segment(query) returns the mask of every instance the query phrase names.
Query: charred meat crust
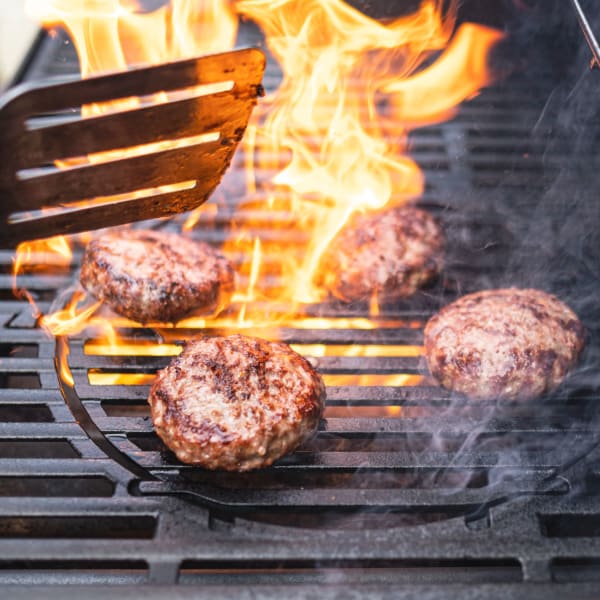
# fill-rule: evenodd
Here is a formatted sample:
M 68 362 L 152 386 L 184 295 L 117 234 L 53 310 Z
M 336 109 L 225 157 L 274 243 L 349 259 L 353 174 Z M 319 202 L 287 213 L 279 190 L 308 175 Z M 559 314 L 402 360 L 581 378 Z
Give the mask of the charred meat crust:
M 324 272 L 323 281 L 332 295 L 346 302 L 368 300 L 374 295 L 382 302 L 396 301 L 414 294 L 421 287 L 438 275 L 443 265 L 445 240 L 441 227 L 429 213 L 413 207 L 397 207 L 373 214 L 356 215 L 333 241 L 323 259 Z
M 127 229 L 103 234 L 89 242 L 84 255 L 80 276 L 81 284 L 95 297 L 105 303 L 117 313 L 142 323 L 150 321 L 173 322 L 179 320 L 194 309 L 214 310 L 227 301 L 234 287 L 234 273 L 230 263 L 211 246 L 171 233 Z
M 583 326 L 573 311 L 554 296 L 539 290 L 511 288 L 478 292 L 464 297 L 447 306 L 429 320 L 425 328 L 425 353 L 430 372 L 445 387 L 475 398 L 487 399 L 500 398 L 504 399 L 533 398 L 556 388 L 575 365 L 585 344 L 586 334 Z
M 209 469 L 244 471 L 268 466 L 282 456 L 292 451 L 315 432 L 323 412 L 325 400 L 325 386 L 320 376 L 306 360 L 284 344 L 238 335 L 225 337 L 205 337 L 188 342 L 182 353 L 157 375 L 148 399 L 156 432 L 182 462 L 196 464 Z

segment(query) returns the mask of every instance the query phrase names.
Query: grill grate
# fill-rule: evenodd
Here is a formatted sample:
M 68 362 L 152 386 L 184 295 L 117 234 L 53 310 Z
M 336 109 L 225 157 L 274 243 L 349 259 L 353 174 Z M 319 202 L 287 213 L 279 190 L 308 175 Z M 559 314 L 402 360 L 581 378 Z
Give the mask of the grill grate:
M 582 368 L 560 391 L 542 401 L 501 405 L 456 399 L 427 379 L 419 356 L 319 357 L 316 367 L 330 379 L 327 417 L 315 439 L 270 469 L 241 475 L 211 473 L 179 464 L 163 447 L 153 432 L 145 402 L 150 377 L 169 360 L 165 357 L 86 355 L 84 338 L 65 341 L 76 386 L 65 404 L 55 369 L 55 344 L 38 329 L 27 304 L 12 297 L 9 252 L 0 254 L 0 583 L 115 585 L 180 584 L 216 598 L 250 590 L 264 597 L 285 593 L 283 586 L 328 598 L 351 592 L 378 597 L 391 590 L 442 599 L 451 585 L 458 596 L 476 588 L 478 595 L 528 598 L 557 593 L 553 582 L 561 582 L 561 593 L 581 598 L 594 595 L 600 561 L 600 510 L 596 444 L 600 433 L 597 411 L 598 377 L 593 367 L 598 352 L 594 335 Z M 426 171 L 428 186 L 421 204 L 441 219 L 452 242 L 444 279 L 404 303 L 382 308 L 376 329 L 281 329 L 276 337 L 293 344 L 420 346 L 424 321 L 457 295 L 492 285 L 520 284 L 520 222 L 535 215 L 561 177 L 561 169 L 572 153 L 568 139 L 549 150 L 543 136 L 530 136 L 554 82 L 518 75 L 469 103 L 453 122 L 414 132 L 411 152 Z M 207 241 L 218 245 L 227 237 L 230 214 L 240 222 L 257 218 L 257 202 L 231 194 L 220 197 L 217 215 L 205 213 L 198 228 Z M 74 273 L 58 269 L 54 274 L 30 274 L 18 282 L 33 293 L 44 311 L 74 279 Z M 424 375 L 418 386 L 336 385 L 335 377 L 386 374 Z M 69 48 L 55 39 L 46 42 L 44 73 L 64 73 L 74 67 Z M 337 320 L 365 315 L 366 307 L 326 303 L 309 307 L 309 315 Z M 149 378 L 141 385 L 104 385 L 89 381 L 108 373 L 134 373 Z M 257 235 L 290 237 L 269 227 L 270 222 L 287 222 L 285 214 L 267 213 Z M 137 342 L 159 340 L 149 329 L 128 327 L 118 333 Z M 563 291 L 579 279 L 578 271 L 560 275 L 551 285 Z M 184 339 L 197 331 L 169 329 L 170 339 Z M 236 189 L 236 164 L 222 187 Z M 265 82 L 272 87 L 279 77 L 272 65 Z M 389 408 L 402 411 L 399 416 L 372 416 Z M 271 338 L 273 331 L 252 329 L 252 334 Z M 565 298 L 577 306 L 576 289 Z M 40 73 L 42 57 L 29 73 Z M 57 592 L 45 587 L 46 598 Z

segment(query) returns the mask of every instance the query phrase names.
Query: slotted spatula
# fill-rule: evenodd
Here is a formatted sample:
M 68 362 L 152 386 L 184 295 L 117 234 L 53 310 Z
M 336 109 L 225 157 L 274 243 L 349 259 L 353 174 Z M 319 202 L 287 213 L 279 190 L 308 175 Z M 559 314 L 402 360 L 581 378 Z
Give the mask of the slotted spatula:
M 89 79 L 42 85 L 23 85 L 12 90 L 0 103 L 0 247 L 9 247 L 21 241 L 96 229 L 183 212 L 196 207 L 205 201 L 220 181 L 244 132 L 258 96 L 263 94 L 261 82 L 266 58 L 259 49 L 250 48 Z M 81 116 L 81 106 L 140 97 L 139 106 L 97 116 Z M 140 146 L 134 156 L 126 156 L 121 149 Z

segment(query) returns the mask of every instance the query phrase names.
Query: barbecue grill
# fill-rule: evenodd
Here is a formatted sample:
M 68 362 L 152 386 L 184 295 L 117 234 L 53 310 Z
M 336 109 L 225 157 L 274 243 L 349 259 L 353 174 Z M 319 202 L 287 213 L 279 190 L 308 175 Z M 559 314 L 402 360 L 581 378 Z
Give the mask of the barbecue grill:
M 326 302 L 307 307 L 304 324 L 294 327 L 253 328 L 245 333 L 277 339 L 303 347 L 359 344 L 393 348 L 420 346 L 426 319 L 457 296 L 484 288 L 512 285 L 541 287 L 557 294 L 577 311 L 590 331 L 589 344 L 579 369 L 552 395 L 527 403 L 472 402 L 441 389 L 427 375 L 422 357 L 410 351 L 372 357 L 327 356 L 310 359 L 328 379 L 328 409 L 316 437 L 269 469 L 243 474 L 210 472 L 180 464 L 154 433 L 146 402 L 151 376 L 168 362 L 168 356 L 110 355 L 94 349 L 94 340 L 82 335 L 51 340 L 39 327 L 28 303 L 13 296 L 12 253 L 0 250 L 0 583 L 11 598 L 25 592 L 22 584 L 33 585 L 45 597 L 64 597 L 64 585 L 78 585 L 83 593 L 101 595 L 108 583 L 112 594 L 143 594 L 182 597 L 279 597 L 294 593 L 323 598 L 364 596 L 545 598 L 549 596 L 596 597 L 600 588 L 600 388 L 597 297 L 600 284 L 596 187 L 598 130 L 595 102 L 599 74 L 584 72 L 590 56 L 573 13 L 563 6 L 546 11 L 544 25 L 534 26 L 542 10 L 522 17 L 512 40 L 522 52 L 496 57 L 513 72 L 464 106 L 454 120 L 413 132 L 410 151 L 426 174 L 427 188 L 419 203 L 443 222 L 449 242 L 447 266 L 437 282 L 400 304 L 381 307 L 373 329 L 360 325 L 370 307 Z M 244 156 L 239 153 L 213 201 L 218 209 L 202 211 L 195 236 L 218 246 L 229 237 L 231 218 L 255 222 L 262 192 L 241 199 L 238 193 Z M 27 80 L 76 72 L 78 62 L 67 36 L 42 37 L 20 77 Z M 79 255 L 72 266 L 19 276 L 19 287 L 28 289 L 44 313 L 64 301 L 64 291 L 75 283 Z M 269 228 L 289 216 L 265 211 L 255 233 L 294 244 L 293 230 Z M 421 375 L 411 386 L 361 385 L 358 375 Z M 153 329 L 126 325 L 118 333 L 133 345 L 163 341 Z M 176 343 L 198 333 L 224 333 L 220 328 L 174 328 L 160 332 Z M 551 60 L 555 19 L 562 21 L 562 61 Z M 248 24 L 240 31 L 240 46 L 260 42 L 259 34 Z M 271 60 L 263 83 L 274 90 L 281 76 Z M 58 371 L 65 356 L 73 382 Z M 134 385 L 121 376 L 137 374 Z

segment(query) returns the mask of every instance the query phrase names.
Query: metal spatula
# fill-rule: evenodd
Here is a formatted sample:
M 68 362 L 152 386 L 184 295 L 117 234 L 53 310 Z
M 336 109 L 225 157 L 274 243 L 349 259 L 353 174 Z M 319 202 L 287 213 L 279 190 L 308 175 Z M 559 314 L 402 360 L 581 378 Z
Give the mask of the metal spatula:
M 0 103 L 0 247 L 9 247 L 20 241 L 101 228 L 190 210 L 205 201 L 221 179 L 246 128 L 252 109 L 262 92 L 261 82 L 266 59 L 260 50 L 251 48 L 94 78 L 40 86 L 25 85 L 14 88 Z M 82 105 L 96 105 L 126 98 L 117 112 L 95 116 L 81 116 Z M 122 150 L 135 146 L 137 155 L 128 155 Z M 131 107 L 131 97 L 136 97 L 137 106 Z

